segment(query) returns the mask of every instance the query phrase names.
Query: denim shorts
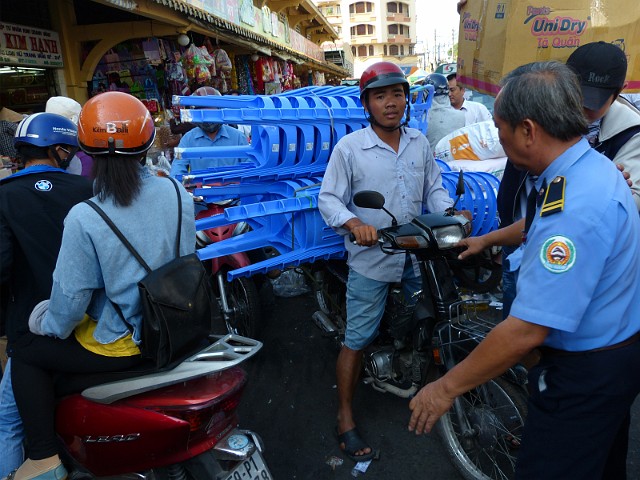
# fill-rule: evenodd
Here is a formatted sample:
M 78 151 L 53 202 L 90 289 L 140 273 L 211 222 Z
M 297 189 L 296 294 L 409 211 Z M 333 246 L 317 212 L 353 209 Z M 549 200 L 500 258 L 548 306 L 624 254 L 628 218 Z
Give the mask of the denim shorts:
M 395 282 L 386 282 L 369 279 L 350 268 L 347 284 L 347 324 L 344 343 L 347 348 L 354 350 L 361 350 L 373 342 L 377 335 L 381 319 L 384 313 L 389 285 Z M 415 293 L 421 289 L 421 278 L 415 275 L 411 260 L 407 255 L 402 282 L 405 299 L 413 299 Z M 407 304 L 415 303 L 415 300 L 409 300 Z

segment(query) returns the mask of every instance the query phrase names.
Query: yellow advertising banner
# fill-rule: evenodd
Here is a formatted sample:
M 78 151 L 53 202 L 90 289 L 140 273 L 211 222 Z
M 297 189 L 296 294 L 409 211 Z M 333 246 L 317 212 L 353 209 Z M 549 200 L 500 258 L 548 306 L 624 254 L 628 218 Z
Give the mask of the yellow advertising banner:
M 500 79 L 507 73 L 518 66 L 531 62 L 552 60 L 565 61 L 577 47 L 595 41 L 604 41 L 616 44 L 625 52 L 628 62 L 627 80 L 629 85 L 625 91 L 640 92 L 640 9 L 636 0 L 542 0 L 538 3 L 519 0 L 469 0 L 460 15 L 458 54 L 458 78 L 461 83 L 485 93 L 497 95 Z

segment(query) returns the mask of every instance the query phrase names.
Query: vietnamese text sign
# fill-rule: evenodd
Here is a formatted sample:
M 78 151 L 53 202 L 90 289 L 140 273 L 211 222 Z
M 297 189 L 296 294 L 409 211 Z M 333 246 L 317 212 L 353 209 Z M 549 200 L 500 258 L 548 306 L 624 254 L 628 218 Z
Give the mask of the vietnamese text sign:
M 0 22 L 0 63 L 23 66 L 48 67 L 63 67 L 60 39 L 57 32 L 9 23 Z

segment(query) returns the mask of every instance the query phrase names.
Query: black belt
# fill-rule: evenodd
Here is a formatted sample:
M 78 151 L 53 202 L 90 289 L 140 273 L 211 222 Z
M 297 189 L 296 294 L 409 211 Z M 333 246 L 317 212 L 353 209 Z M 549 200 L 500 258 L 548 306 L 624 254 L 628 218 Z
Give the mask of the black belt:
M 537 347 L 543 356 L 573 356 L 618 349 L 628 346 L 640 340 L 640 332 L 638 332 L 627 339 L 618 343 L 594 349 L 583 351 L 568 351 L 546 346 Z

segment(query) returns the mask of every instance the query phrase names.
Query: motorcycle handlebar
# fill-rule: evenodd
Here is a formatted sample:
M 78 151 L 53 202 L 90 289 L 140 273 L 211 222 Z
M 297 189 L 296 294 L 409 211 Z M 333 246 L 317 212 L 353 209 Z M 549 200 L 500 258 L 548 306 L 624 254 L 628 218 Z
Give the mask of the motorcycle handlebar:
M 354 234 L 353 233 L 349 233 L 349 237 L 348 235 L 349 240 L 352 244 L 357 245 L 356 239 Z M 380 231 L 382 230 L 378 230 L 378 243 L 382 243 L 383 242 L 382 237 L 380 234 Z

